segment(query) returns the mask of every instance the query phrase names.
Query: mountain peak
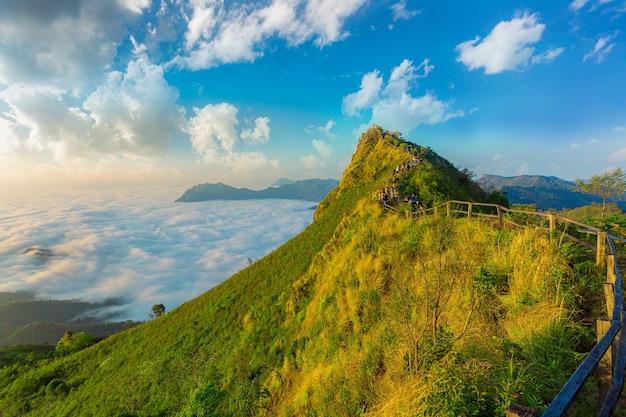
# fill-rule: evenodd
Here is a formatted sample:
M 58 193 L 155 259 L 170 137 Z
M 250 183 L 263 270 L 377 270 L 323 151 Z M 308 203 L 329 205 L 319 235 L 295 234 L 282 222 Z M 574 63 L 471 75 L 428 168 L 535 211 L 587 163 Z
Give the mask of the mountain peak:
M 285 178 L 284 178 L 280 177 L 282 178 L 277 179 L 274 183 L 269 186 L 272 187 L 277 187 L 283 185 L 287 185 L 295 183 L 297 181 Z

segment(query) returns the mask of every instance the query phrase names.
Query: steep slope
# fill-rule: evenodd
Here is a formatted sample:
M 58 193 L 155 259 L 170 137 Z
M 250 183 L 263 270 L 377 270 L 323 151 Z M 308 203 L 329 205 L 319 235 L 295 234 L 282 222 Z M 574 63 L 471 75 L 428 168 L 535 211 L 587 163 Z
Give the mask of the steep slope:
M 435 409 L 450 415 L 497 415 L 513 400 L 533 399 L 539 406 L 549 400 L 562 380 L 576 365 L 577 353 L 571 349 L 581 342 L 580 332 L 567 308 L 579 310 L 576 278 L 557 242 L 533 231 L 498 230 L 482 223 L 435 217 L 414 220 L 383 211 L 373 195 L 388 184 L 391 172 L 412 158 L 401 139 L 376 127 L 365 132 L 338 186 L 319 204 L 313 223 L 292 240 L 209 291 L 157 319 L 125 331 L 76 354 L 64 358 L 1 370 L 0 377 L 0 416 L 32 415 L 157 416 L 284 416 L 433 415 Z M 421 162 L 397 180 L 398 188 L 417 193 L 429 204 L 448 198 L 468 199 L 483 194 L 466 176 L 428 148 L 411 147 Z M 533 390 L 530 381 L 546 380 Z M 586 288 L 593 287 L 586 275 Z M 556 358 L 548 350 L 561 352 Z M 586 298 L 587 309 L 594 302 Z

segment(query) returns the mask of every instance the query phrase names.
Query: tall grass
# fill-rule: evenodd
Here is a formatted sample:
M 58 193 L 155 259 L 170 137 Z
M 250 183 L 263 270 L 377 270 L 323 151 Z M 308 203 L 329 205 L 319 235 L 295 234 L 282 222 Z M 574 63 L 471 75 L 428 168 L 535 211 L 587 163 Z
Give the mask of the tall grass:
M 360 204 L 350 218 L 343 219 L 341 231 L 332 240 L 320 254 L 328 273 L 320 280 L 321 266 L 310 271 L 318 277 L 310 290 L 313 295 L 298 335 L 312 342 L 297 352 L 301 368 L 283 368 L 283 377 L 299 388 L 297 400 L 286 398 L 283 414 L 302 413 L 311 409 L 323 410 L 319 415 L 361 415 L 384 416 L 407 415 L 501 415 L 512 401 L 542 409 L 547 405 L 581 360 L 579 349 L 589 344 L 589 334 L 580 324 L 580 277 L 572 266 L 584 263 L 584 259 L 574 259 L 569 248 L 547 234 L 530 230 L 502 230 L 474 221 L 429 217 L 417 221 L 386 215 L 374 205 Z M 602 278 L 595 270 L 585 278 L 601 282 Z

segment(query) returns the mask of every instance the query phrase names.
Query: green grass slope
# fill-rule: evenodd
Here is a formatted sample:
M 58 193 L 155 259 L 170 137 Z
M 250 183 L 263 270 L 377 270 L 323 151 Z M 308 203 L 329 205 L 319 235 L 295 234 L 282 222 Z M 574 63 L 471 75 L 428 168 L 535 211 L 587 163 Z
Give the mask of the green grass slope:
M 555 238 L 530 230 L 502 230 L 485 223 L 431 216 L 418 220 L 383 211 L 373 196 L 389 182 L 390 171 L 413 157 L 405 150 L 406 142 L 376 127 L 364 132 L 351 162 L 338 185 L 317 208 L 314 222 L 290 241 L 206 293 L 159 318 L 119 333 L 78 353 L 55 359 L 32 358 L 0 368 L 0 416 L 370 416 L 499 415 L 513 401 L 541 408 L 547 404 L 573 370 L 594 337 L 579 324 L 585 317 L 598 314 L 603 278 L 579 251 Z M 410 150 L 420 155 L 421 163 L 398 180 L 404 190 L 418 193 L 429 205 L 448 198 L 473 199 L 486 197 L 469 177 L 425 147 Z

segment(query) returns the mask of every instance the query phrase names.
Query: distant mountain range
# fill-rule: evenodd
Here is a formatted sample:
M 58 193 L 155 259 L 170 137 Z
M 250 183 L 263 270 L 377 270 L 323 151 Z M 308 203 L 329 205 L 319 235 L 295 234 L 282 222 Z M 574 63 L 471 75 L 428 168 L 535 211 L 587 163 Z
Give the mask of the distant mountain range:
M 339 184 L 339 181 L 334 179 L 312 179 L 296 181 L 292 181 L 282 178 L 266 189 L 256 191 L 245 188 L 237 188 L 221 183 L 214 184 L 208 183 L 196 185 L 187 190 L 176 202 L 196 202 L 212 200 L 236 200 L 259 199 L 291 199 L 311 201 L 320 201 L 334 188 Z
M 545 210 L 552 208 L 558 210 L 565 208 L 574 208 L 602 202 L 601 198 L 572 191 L 571 189 L 575 183 L 552 176 L 526 175 L 507 177 L 485 174 L 477 182 L 483 189 L 489 192 L 495 190 L 506 192 L 510 204 L 536 204 L 537 208 Z M 626 199 L 623 195 L 611 199 L 611 203 L 615 201 L 622 210 L 626 210 Z

